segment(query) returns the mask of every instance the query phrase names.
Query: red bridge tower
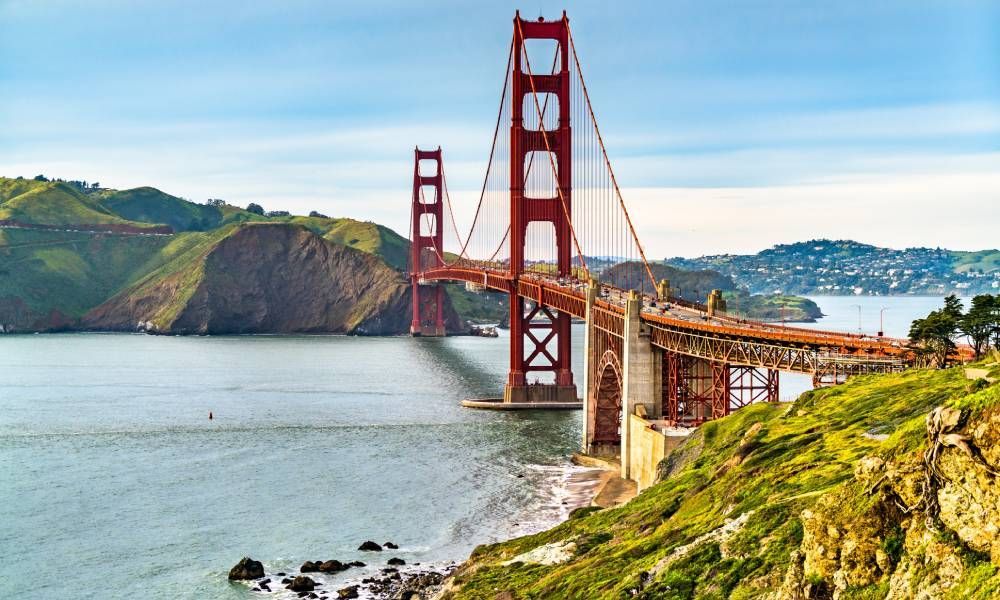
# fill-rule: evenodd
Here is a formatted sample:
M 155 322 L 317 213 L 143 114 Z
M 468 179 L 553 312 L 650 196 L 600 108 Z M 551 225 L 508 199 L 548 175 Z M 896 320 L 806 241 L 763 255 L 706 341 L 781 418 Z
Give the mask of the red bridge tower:
M 572 244 L 570 229 L 572 164 L 571 157 L 569 43 L 568 20 L 565 13 L 558 21 L 524 21 L 518 13 L 514 20 L 510 145 L 510 193 L 511 197 L 510 272 L 515 279 L 524 273 L 525 240 L 529 224 L 536 222 L 552 223 L 555 231 L 557 266 L 559 276 L 568 276 L 571 270 Z M 571 368 L 570 331 L 570 316 L 533 303 L 518 295 L 516 281 L 510 298 L 511 314 L 510 369 L 504 395 L 505 402 L 577 402 L 577 393 Z M 543 66 L 526 64 L 524 51 L 525 39 L 554 40 L 559 48 L 559 59 L 555 72 L 535 75 L 533 71 Z M 543 197 L 527 197 L 525 187 L 526 166 L 533 162 L 533 168 L 554 169 L 558 177 L 555 188 Z M 539 114 L 539 100 L 546 93 L 558 103 L 558 126 L 546 131 L 545 119 L 537 118 L 538 130 L 525 129 L 524 112 Z M 527 381 L 531 373 L 553 373 L 555 382 L 533 385 Z M 530 343 L 530 352 L 526 353 L 526 341 Z
M 421 150 L 415 147 L 411 228 L 411 253 L 412 317 L 410 331 L 412 336 L 444 336 L 446 332 L 443 316 L 444 288 L 442 284 L 421 284 L 419 273 L 427 269 L 443 266 L 443 239 L 442 152 L 439 146 L 436 150 Z M 434 174 L 421 173 L 421 160 L 434 162 Z M 433 302 L 421 302 L 422 294 L 427 294 L 426 300 L 433 298 Z

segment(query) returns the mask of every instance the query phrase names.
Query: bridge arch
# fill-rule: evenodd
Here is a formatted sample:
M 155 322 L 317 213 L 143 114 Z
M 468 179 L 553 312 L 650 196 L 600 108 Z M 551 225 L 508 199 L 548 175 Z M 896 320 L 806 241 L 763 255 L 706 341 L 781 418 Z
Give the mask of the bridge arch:
M 593 438 L 592 443 L 596 446 L 618 446 L 621 441 L 621 422 L 623 391 L 623 373 L 621 363 L 617 353 L 608 349 L 602 356 L 595 372 L 596 378 L 594 387 Z

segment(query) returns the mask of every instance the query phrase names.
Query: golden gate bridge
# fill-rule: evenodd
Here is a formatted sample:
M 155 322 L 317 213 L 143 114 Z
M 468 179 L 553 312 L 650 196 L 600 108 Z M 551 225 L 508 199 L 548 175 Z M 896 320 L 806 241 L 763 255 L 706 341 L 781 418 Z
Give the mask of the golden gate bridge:
M 704 305 L 680 299 L 667 280 L 656 281 L 613 171 L 590 99 L 566 12 L 557 20 L 526 20 L 516 15 L 488 164 L 470 226 L 459 226 L 448 190 L 441 148 L 415 151 L 411 221 L 412 335 L 444 335 L 442 282 L 464 282 L 510 296 L 510 366 L 501 404 L 508 407 L 580 407 L 571 366 L 571 319 L 585 321 L 582 404 L 586 422 L 583 444 L 587 452 L 625 451 L 631 416 L 640 415 L 650 426 L 697 425 L 758 401 L 778 401 L 778 371 L 811 374 L 815 386 L 838 384 L 851 375 L 902 370 L 911 363 L 905 340 L 768 324 L 729 314 L 719 293 L 712 293 Z

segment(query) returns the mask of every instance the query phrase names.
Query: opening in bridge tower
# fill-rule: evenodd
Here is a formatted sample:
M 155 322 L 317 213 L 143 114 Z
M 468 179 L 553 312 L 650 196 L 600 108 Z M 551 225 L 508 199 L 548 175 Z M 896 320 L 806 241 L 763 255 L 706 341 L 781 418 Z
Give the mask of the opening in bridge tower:
M 443 237 L 442 152 L 439 146 L 436 150 L 422 150 L 415 147 L 411 228 L 411 247 L 410 268 L 412 291 L 412 317 L 410 331 L 413 336 L 444 336 L 446 332 L 443 315 L 444 291 L 443 285 L 438 283 L 429 284 L 421 282 L 421 272 L 443 266 Z
M 570 231 L 572 164 L 571 159 L 569 37 L 568 20 L 564 12 L 560 20 L 522 20 L 519 13 L 515 15 L 512 53 L 510 155 L 510 273 L 515 280 L 525 273 L 525 247 L 528 228 L 533 223 L 550 224 L 554 231 L 556 260 L 554 267 L 560 277 L 571 275 L 572 240 Z M 576 402 L 577 394 L 571 369 L 570 330 L 570 315 L 541 306 L 521 296 L 515 283 L 510 296 L 511 316 L 510 370 L 504 396 L 506 402 L 542 401 Z M 548 64 L 531 64 L 525 43 L 531 40 L 552 40 L 557 45 L 555 67 L 548 71 Z M 551 174 L 552 185 L 547 192 L 526 180 L 532 169 Z M 554 98 L 558 110 L 557 119 L 546 118 L 541 105 Z M 537 384 L 532 380 L 537 373 L 553 380 Z

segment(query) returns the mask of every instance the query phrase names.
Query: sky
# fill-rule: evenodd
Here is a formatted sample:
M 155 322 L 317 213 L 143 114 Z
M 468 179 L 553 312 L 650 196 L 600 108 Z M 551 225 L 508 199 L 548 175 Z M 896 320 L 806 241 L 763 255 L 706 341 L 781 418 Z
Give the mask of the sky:
M 199 202 L 212 198 L 303 214 L 312 211 L 381 222 L 405 234 L 408 229 L 413 147 L 443 147 L 451 192 L 461 218 L 479 195 L 501 90 L 514 9 L 529 17 L 557 18 L 566 8 L 602 134 L 640 238 L 650 257 L 755 252 L 775 244 L 824 237 L 851 239 L 898 248 L 918 245 L 968 249 L 1000 247 L 1000 4 L 994 0 L 770 1 L 536 2 L 376 2 L 282 1 L 0 0 L 0 174 L 84 179 L 119 189 L 147 185 Z

